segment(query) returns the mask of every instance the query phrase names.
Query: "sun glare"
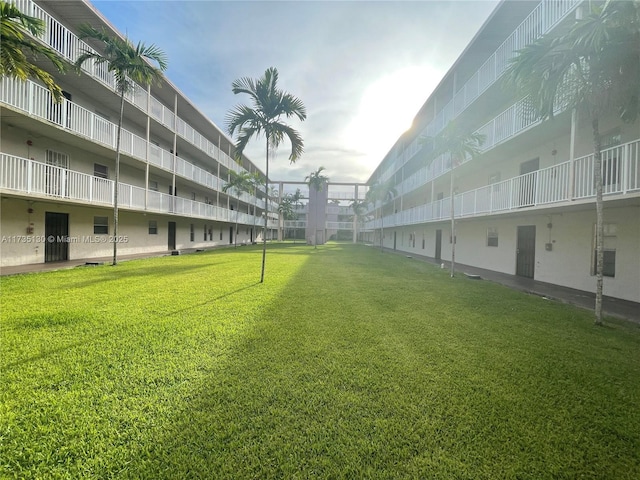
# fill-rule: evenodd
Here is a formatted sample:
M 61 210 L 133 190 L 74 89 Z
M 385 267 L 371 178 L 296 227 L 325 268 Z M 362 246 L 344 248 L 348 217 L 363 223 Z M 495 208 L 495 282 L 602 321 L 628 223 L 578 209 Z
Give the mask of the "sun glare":
M 431 92 L 436 87 L 442 76 L 441 72 L 429 67 L 408 67 L 381 77 L 366 87 L 361 99 L 358 111 L 345 130 L 345 142 L 353 149 L 364 154 L 366 158 L 366 163 L 377 164 L 388 151 L 399 136 L 410 128 L 414 117 Z

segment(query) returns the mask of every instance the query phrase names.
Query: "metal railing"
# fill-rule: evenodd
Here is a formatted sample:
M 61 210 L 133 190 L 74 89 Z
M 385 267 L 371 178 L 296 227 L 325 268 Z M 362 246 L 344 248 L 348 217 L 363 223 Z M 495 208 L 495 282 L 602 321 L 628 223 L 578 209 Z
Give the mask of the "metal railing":
M 530 207 L 567 202 L 595 197 L 594 155 L 590 154 L 579 158 L 499 182 L 457 194 L 454 198 L 455 217 L 465 217 L 505 212 Z M 608 195 L 623 195 L 640 191 L 640 139 L 624 144 L 602 150 L 602 166 L 603 194 Z M 384 222 L 385 227 L 390 227 L 450 219 L 450 196 L 443 199 L 414 207 L 385 217 Z M 377 219 L 365 223 L 367 229 L 380 228 L 381 220 Z
M 132 81 L 132 88 L 124 94 L 126 99 L 156 120 L 188 141 L 231 170 L 239 172 L 245 169 L 217 147 L 204 136 L 184 121 L 175 115 L 173 111 L 151 95 L 149 91 Z M 14 0 L 16 5 L 20 11 L 41 20 L 45 23 L 45 29 L 38 39 L 55 50 L 61 57 L 74 64 L 79 56 L 86 52 L 96 52 L 92 48 L 31 0 Z M 97 64 L 92 59 L 83 65 L 83 70 L 117 93 L 115 78 L 112 72 L 108 71 L 106 64 Z
M 0 83 L 0 101 L 36 117 L 49 121 L 78 135 L 116 150 L 117 125 L 90 111 L 64 98 L 61 103 L 55 103 L 49 91 L 32 81 L 23 82 L 13 78 L 1 78 Z M 121 152 L 152 164 L 194 182 L 220 192 L 225 182 L 213 174 L 182 158 L 176 157 L 170 152 L 123 128 L 121 132 Z M 209 148 L 227 164 L 237 171 L 240 165 L 209 143 Z M 251 197 L 247 203 L 256 201 Z M 264 205 L 263 201 L 258 200 L 258 204 Z
M 427 136 L 432 137 L 438 134 L 449 122 L 457 117 L 488 89 L 499 80 L 509 66 L 509 60 L 516 56 L 516 52 L 551 30 L 580 4 L 584 0 L 543 0 L 535 8 L 505 40 L 498 48 L 463 85 L 454 95 L 452 99 L 437 113 L 435 117 L 409 145 L 394 159 L 388 159 L 389 165 L 380 177 L 384 181 L 420 151 L 420 138 Z M 495 132 L 499 134 L 496 138 L 500 137 L 500 132 Z
M 114 181 L 12 155 L 0 153 L 0 189 L 30 195 L 63 199 L 85 203 L 113 206 Z M 218 221 L 236 223 L 236 212 L 225 208 L 145 189 L 145 188 L 120 182 L 118 202 L 120 207 L 143 211 L 151 211 L 197 217 Z M 242 213 L 238 213 L 238 221 L 244 225 L 262 224 L 262 217 Z M 270 228 L 277 228 L 277 221 L 269 221 Z

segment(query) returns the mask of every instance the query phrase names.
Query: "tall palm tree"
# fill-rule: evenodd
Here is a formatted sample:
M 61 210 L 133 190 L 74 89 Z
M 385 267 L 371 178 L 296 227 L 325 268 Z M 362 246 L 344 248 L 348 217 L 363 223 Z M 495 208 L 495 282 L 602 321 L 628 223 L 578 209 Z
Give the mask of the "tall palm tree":
M 390 178 L 385 181 L 378 181 L 371 185 L 366 194 L 365 201 L 366 199 L 367 204 L 371 204 L 377 213 L 376 205 L 379 201 L 381 203 L 380 210 L 377 215 L 381 219 L 380 239 L 380 246 L 381 252 L 384 252 L 383 235 L 384 237 L 384 214 L 383 210 L 385 205 L 392 201 L 398 194 L 394 186 L 393 178 Z
M 294 205 L 294 198 L 293 194 L 285 194 L 280 201 L 278 208 L 278 213 L 282 216 L 283 220 L 295 220 L 296 216 Z
M 452 279 L 455 275 L 455 261 L 456 241 L 455 218 L 455 191 L 454 187 L 455 169 L 459 166 L 468 158 L 473 158 L 481 153 L 481 148 L 485 141 L 486 136 L 478 133 L 470 133 L 454 121 L 450 121 L 444 129 L 434 137 L 426 137 L 422 139 L 422 143 L 426 143 L 431 149 L 427 153 L 427 162 L 431 162 L 438 157 L 444 155 L 450 157 L 450 213 L 451 235 L 451 256 L 450 275 Z
M 300 202 L 303 197 L 301 190 L 298 187 L 292 196 L 292 200 L 295 208 L 296 216 L 295 214 L 296 220 L 298 217 L 298 210 L 300 206 Z M 298 229 L 296 225 L 296 227 L 294 230 L 294 243 L 296 242 L 297 232 Z
M 61 88 L 56 83 L 51 74 L 32 63 L 24 52 L 28 50 L 34 58 L 41 54 L 51 61 L 58 71 L 63 73 L 66 69 L 66 65 L 55 51 L 37 42 L 29 36 L 37 37 L 45 33 L 45 23 L 40 19 L 24 14 L 12 3 L 0 1 L 0 76 L 17 78 L 25 82 L 29 77 L 42 81 L 57 102 L 61 101 L 63 97 Z
M 120 108 L 116 140 L 116 157 L 114 189 L 114 231 L 113 254 L 113 265 L 117 265 L 118 205 L 119 177 L 120 169 L 120 146 L 122 125 L 124 109 L 124 96 L 132 87 L 134 82 L 147 86 L 154 82 L 160 82 L 162 78 L 162 73 L 167 67 L 167 57 L 159 48 L 154 45 L 147 46 L 140 41 L 135 47 L 129 40 L 111 36 L 103 29 L 99 30 L 89 25 L 83 25 L 79 27 L 80 38 L 88 38 L 99 42 L 103 48 L 103 54 L 92 51 L 87 51 L 79 56 L 75 63 L 76 68 L 80 69 L 84 63 L 90 60 L 97 64 L 106 64 L 108 71 L 113 73 L 116 81 L 116 89 L 120 96 Z M 155 62 L 157 67 L 153 66 L 150 61 Z
M 250 96 L 252 101 L 252 107 L 241 105 L 237 106 L 227 114 L 226 122 L 228 126 L 228 133 L 232 136 L 238 131 L 238 137 L 235 149 L 235 155 L 237 160 L 241 158 L 244 150 L 251 138 L 264 135 L 266 142 L 266 156 L 265 185 L 268 192 L 269 182 L 269 159 L 271 150 L 278 147 L 285 137 L 289 139 L 291 146 L 290 163 L 295 163 L 302 155 L 304 148 L 303 140 L 298 132 L 281 119 L 294 116 L 301 120 L 306 119 L 306 109 L 302 101 L 296 97 L 279 89 L 278 84 L 278 70 L 272 67 L 265 71 L 264 75 L 256 80 L 245 77 L 235 80 L 232 84 L 232 90 L 234 94 L 244 93 Z M 266 234 L 268 226 L 268 194 L 265 200 L 265 211 L 261 276 L 260 282 L 263 283 L 266 260 Z
M 590 118 L 594 149 L 594 181 L 596 192 L 596 281 L 595 324 L 602 325 L 603 265 L 603 241 L 604 233 L 603 210 L 603 185 L 601 143 L 599 120 L 605 114 L 617 111 L 624 122 L 634 122 L 639 115 L 640 91 L 640 0 L 623 1 L 610 0 L 603 4 L 594 4 L 589 14 L 557 33 L 551 32 L 519 51 L 505 74 L 506 86 L 528 95 L 529 99 L 540 119 L 552 118 L 557 110 L 573 110 Z
M 363 200 L 354 199 L 349 206 L 353 211 L 355 216 L 354 220 L 355 226 L 355 237 L 356 241 L 358 240 L 359 226 L 362 216 L 366 213 L 367 201 Z
M 258 191 L 261 186 L 264 187 L 264 181 L 261 175 L 258 171 L 254 171 L 251 176 L 250 181 L 251 187 L 249 193 L 254 197 L 253 212 L 253 224 L 252 231 L 255 239 L 256 225 L 256 215 L 258 198 Z
M 246 171 L 239 173 L 232 170 L 229 173 L 229 181 L 224 185 L 222 190 L 226 193 L 230 190 L 234 193 L 237 198 L 236 211 L 235 233 L 234 238 L 234 247 L 237 247 L 238 222 L 240 201 L 239 197 L 244 192 L 250 192 L 252 188 L 252 174 Z

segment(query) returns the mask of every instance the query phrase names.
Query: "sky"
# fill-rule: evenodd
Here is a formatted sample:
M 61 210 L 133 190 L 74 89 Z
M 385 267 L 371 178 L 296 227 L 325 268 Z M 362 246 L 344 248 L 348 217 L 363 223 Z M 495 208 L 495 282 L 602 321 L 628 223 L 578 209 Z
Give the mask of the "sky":
M 301 134 L 304 141 L 304 155 L 294 164 L 289 163 L 290 144 L 284 141 L 270 161 L 270 179 L 284 181 L 299 181 L 322 166 L 332 182 L 366 182 L 401 134 L 409 128 L 415 115 L 496 6 L 499 0 L 323 1 L 113 0 L 91 0 L 93 4 L 111 24 L 135 43 L 139 41 L 159 47 L 168 57 L 166 76 L 200 111 L 226 133 L 226 115 L 237 104 L 250 104 L 248 96 L 232 94 L 231 83 L 241 77 L 259 78 L 271 66 L 279 71 L 279 88 L 300 98 L 306 106 L 307 120 L 301 122 L 293 118 L 286 121 Z M 264 172 L 264 139 L 251 141 L 244 153 Z

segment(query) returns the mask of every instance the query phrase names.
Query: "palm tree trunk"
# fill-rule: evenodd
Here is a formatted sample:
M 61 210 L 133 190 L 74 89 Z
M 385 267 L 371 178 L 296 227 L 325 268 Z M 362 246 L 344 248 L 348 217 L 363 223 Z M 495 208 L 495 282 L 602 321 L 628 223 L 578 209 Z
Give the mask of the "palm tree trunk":
M 266 154 L 265 185 L 265 215 L 263 237 L 263 246 L 262 259 L 261 274 L 260 283 L 264 283 L 264 278 L 266 259 L 266 238 L 268 225 L 269 191 L 269 134 L 267 131 L 266 138 Z
M 114 220 L 113 243 L 113 258 L 112 265 L 117 265 L 118 226 L 118 204 L 119 182 L 120 158 L 120 154 L 121 132 L 123 119 L 124 101 L 124 88 L 121 92 L 119 121 L 117 129 L 116 146 L 115 178 L 114 189 Z
M 592 126 L 594 146 L 594 163 L 596 194 L 596 287 L 595 310 L 595 325 L 603 325 L 602 316 L 603 278 L 603 260 L 604 254 L 603 245 L 604 233 L 603 210 L 603 187 L 602 170 L 601 141 L 599 131 L 599 123 L 597 115 L 592 115 Z
M 236 219 L 234 237 L 234 248 L 237 248 L 237 237 L 238 233 L 239 207 L 239 198 L 236 207 Z
M 454 184 L 453 167 L 452 163 L 450 183 L 450 207 L 451 229 L 451 240 L 452 244 L 451 249 L 451 256 L 450 277 L 453 278 L 455 274 L 455 247 L 456 243 L 455 226 L 455 215 Z

